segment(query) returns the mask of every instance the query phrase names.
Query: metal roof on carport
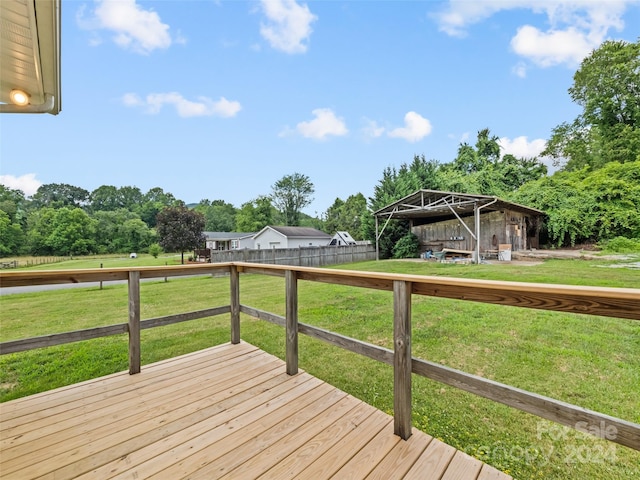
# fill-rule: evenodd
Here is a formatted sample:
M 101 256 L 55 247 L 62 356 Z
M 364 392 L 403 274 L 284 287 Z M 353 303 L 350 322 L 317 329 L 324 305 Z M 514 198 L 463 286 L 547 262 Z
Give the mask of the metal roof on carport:
M 487 211 L 497 211 L 505 209 L 509 209 L 533 215 L 545 215 L 542 211 L 515 203 L 506 201 L 494 196 L 469 194 L 421 189 L 373 213 L 375 217 L 379 217 L 403 219 L 424 218 L 449 218 L 472 215 L 477 207 Z

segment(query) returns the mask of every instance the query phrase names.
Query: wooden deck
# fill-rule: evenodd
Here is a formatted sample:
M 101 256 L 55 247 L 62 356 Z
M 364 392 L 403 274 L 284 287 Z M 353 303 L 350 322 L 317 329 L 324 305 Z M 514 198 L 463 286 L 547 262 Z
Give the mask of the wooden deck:
M 417 430 L 407 442 L 394 435 L 392 417 L 306 373 L 286 376 L 284 362 L 242 341 L 239 345 L 226 344 L 143 367 L 141 374 L 120 373 L 1 404 L 0 475 L 1 479 L 130 478 L 277 479 L 284 478 L 315 479 L 334 478 L 343 479 L 509 479 L 507 475 Z

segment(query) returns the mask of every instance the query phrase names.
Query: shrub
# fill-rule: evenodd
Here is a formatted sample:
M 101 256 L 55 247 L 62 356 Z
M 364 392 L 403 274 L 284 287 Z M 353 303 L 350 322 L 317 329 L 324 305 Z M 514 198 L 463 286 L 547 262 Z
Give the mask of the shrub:
M 628 238 L 619 236 L 614 238 L 603 243 L 602 247 L 605 252 L 626 253 L 633 253 L 640 252 L 640 238 Z
M 156 258 L 161 254 L 163 250 L 161 246 L 157 243 L 154 243 L 149 246 L 148 251 L 154 258 Z
M 420 245 L 418 237 L 412 233 L 408 233 L 397 241 L 392 250 L 393 258 L 415 258 L 419 256 L 419 251 Z

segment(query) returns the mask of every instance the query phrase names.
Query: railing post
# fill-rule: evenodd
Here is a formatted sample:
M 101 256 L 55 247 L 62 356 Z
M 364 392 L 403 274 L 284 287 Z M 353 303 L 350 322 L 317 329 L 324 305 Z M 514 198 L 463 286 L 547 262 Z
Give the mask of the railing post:
M 233 265 L 230 268 L 230 298 L 231 320 L 231 344 L 237 344 L 240 342 L 240 291 L 239 272 L 237 266 Z
M 294 375 L 298 373 L 298 295 L 297 272 L 290 270 L 285 271 L 286 289 L 286 371 L 288 375 Z
M 128 322 L 129 344 L 129 373 L 134 374 L 139 373 L 141 369 L 141 351 L 140 344 L 141 340 L 140 329 L 140 271 L 130 271 L 128 282 L 128 302 L 129 318 Z
M 411 374 L 412 370 L 411 349 L 411 282 L 395 280 L 393 284 L 394 300 L 394 433 L 406 441 L 411 435 L 412 425 L 411 418 L 412 414 L 411 407 Z

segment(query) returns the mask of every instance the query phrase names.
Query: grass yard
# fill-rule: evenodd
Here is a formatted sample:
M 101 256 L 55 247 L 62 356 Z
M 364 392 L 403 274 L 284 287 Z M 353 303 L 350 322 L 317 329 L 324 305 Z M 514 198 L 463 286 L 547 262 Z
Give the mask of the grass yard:
M 413 296 L 413 355 L 564 401 L 640 423 L 640 323 L 636 321 L 568 314 Z M 577 478 L 620 479 L 640 478 L 640 452 L 595 438 L 435 382 L 413 376 L 413 422 L 416 427 L 518 478 L 570 479 Z M 82 288 L 0 296 L 0 337 L 2 341 L 127 321 L 127 285 L 107 285 L 104 289 Z M 4 401 L 91 378 L 127 369 L 127 338 L 123 335 L 0 357 L 0 400 Z M 335 268 L 504 280 L 638 288 L 640 281 L 640 270 L 613 267 L 614 261 L 548 260 L 538 265 L 509 264 L 469 266 L 407 261 L 364 262 Z M 299 321 L 392 349 L 392 293 L 302 281 L 299 285 Z M 387 412 L 392 414 L 392 368 L 301 335 L 299 351 L 301 368 Z M 146 282 L 141 287 L 142 319 L 230 303 L 228 278 L 203 277 Z M 142 364 L 229 341 L 229 317 L 225 315 L 142 331 Z M 284 316 L 284 279 L 269 276 L 245 275 L 241 277 L 241 303 Z M 284 359 L 284 329 L 243 315 L 242 339 Z

